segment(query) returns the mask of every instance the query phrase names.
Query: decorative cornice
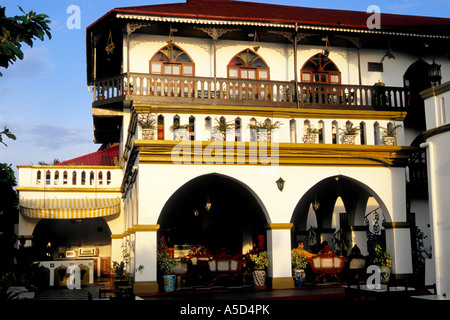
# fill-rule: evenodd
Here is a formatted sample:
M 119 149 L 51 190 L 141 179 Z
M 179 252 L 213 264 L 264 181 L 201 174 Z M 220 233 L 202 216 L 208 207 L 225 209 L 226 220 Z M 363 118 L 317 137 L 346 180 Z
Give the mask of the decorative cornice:
M 410 154 L 417 148 L 396 146 L 361 145 L 325 144 L 285 143 L 272 143 L 262 144 L 254 142 L 225 142 L 193 141 L 141 140 L 134 140 L 134 152 L 139 153 L 139 163 L 176 164 L 187 164 L 198 165 L 202 164 L 235 165 L 252 165 L 307 166 L 330 166 L 381 167 L 406 167 Z M 267 154 L 265 158 L 258 155 L 261 145 L 265 145 Z M 223 151 L 223 158 L 214 158 L 215 150 Z M 211 157 L 206 159 L 205 154 Z
M 270 229 L 275 230 L 289 230 L 293 227 L 293 223 L 270 223 L 269 226 Z
M 155 232 L 159 230 L 160 226 L 159 224 L 154 224 L 156 225 L 133 225 L 133 227 L 132 229 L 136 232 Z
M 65 187 L 47 187 L 43 186 L 41 187 L 16 187 L 16 190 L 22 192 L 48 192 L 71 193 L 121 193 L 123 189 L 119 188 L 99 188 L 101 187 L 93 188 L 87 188 Z
M 342 119 L 357 118 L 363 120 L 390 120 L 403 121 L 406 116 L 407 112 L 397 111 L 359 110 L 316 109 L 271 108 L 259 107 L 214 106 L 184 105 L 152 105 L 135 103 L 134 108 L 138 114 L 151 112 L 158 113 L 199 114 L 236 115 L 261 116 L 265 117 L 290 118 L 300 118 L 335 119 Z

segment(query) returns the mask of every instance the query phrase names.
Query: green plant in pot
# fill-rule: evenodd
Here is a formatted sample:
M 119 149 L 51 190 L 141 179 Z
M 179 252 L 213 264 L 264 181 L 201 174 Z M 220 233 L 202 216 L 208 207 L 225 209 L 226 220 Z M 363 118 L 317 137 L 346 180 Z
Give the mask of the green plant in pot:
M 216 118 L 215 119 L 216 125 L 212 128 L 215 130 L 221 133 L 221 140 L 216 137 L 214 140 L 225 141 L 227 131 L 235 129 L 236 125 L 234 122 L 235 121 L 231 121 L 225 122 L 227 121 L 221 121 Z
M 268 254 L 267 251 L 263 251 L 253 258 L 254 266 L 253 277 L 255 284 L 256 288 L 263 288 L 265 285 L 266 276 L 266 272 L 265 268 L 267 268 L 269 264 Z
M 355 138 L 359 131 L 360 131 L 360 127 L 356 126 L 355 128 L 352 123 L 348 122 L 345 127 L 344 129 L 340 128 L 338 129 L 342 132 L 342 136 L 343 144 L 355 144 Z
M 392 265 L 392 258 L 390 254 L 385 250 L 382 248 L 380 244 L 376 244 L 374 248 L 374 255 L 373 260 L 372 260 L 374 264 L 380 267 L 381 278 L 381 282 L 386 284 L 389 280 L 390 274 L 390 269 Z
M 303 247 L 299 247 L 291 250 L 291 260 L 294 277 L 296 287 L 297 286 L 302 286 L 305 280 L 306 276 L 305 269 L 306 269 L 308 264 L 306 256 L 303 251 Z
M 156 133 L 155 131 L 157 127 L 156 122 L 156 115 L 152 113 L 147 113 L 149 114 L 139 114 L 138 117 L 138 122 L 142 129 L 142 138 L 145 139 L 154 139 Z
M 169 292 L 174 291 L 175 287 L 176 277 L 173 271 L 174 267 L 178 264 L 178 261 L 174 258 L 165 250 L 162 250 L 157 253 L 158 268 L 162 274 L 163 279 L 164 283 L 164 291 Z
M 382 129 L 382 133 L 383 141 L 385 145 L 395 145 L 396 133 L 397 129 L 402 127 L 402 125 L 388 125 L 385 129 L 385 127 L 380 128 Z

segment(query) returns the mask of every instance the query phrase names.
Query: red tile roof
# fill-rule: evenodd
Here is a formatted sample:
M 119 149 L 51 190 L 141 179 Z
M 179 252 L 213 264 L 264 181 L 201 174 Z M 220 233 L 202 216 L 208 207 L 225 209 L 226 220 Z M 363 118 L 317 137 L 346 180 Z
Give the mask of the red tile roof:
M 239 21 L 251 21 L 285 23 L 297 23 L 301 25 L 307 25 L 337 27 L 360 28 L 367 29 L 367 19 L 371 14 L 365 12 L 329 9 L 323 9 L 282 5 L 230 0 L 187 0 L 187 3 L 176 3 L 170 4 L 137 6 L 116 8 L 108 13 L 125 13 L 143 15 L 149 15 L 192 18 L 215 19 Z M 381 29 L 386 30 L 394 30 L 414 32 L 428 32 L 449 34 L 450 26 L 450 19 L 408 15 L 386 14 L 381 13 Z
M 109 148 L 105 149 L 89 154 L 65 161 L 57 164 L 58 166 L 65 165 L 75 165 L 98 166 L 113 166 L 117 163 L 119 155 L 119 147 L 120 146 L 116 145 Z

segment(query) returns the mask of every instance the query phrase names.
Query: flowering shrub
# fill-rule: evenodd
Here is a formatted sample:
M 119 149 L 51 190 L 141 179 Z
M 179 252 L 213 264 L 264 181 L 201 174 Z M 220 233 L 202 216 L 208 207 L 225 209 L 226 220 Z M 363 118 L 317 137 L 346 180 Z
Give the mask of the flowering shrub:
M 255 268 L 256 269 L 263 269 L 268 266 L 269 261 L 268 260 L 268 255 L 267 251 L 262 251 L 254 258 Z
M 291 250 L 291 260 L 293 269 L 305 269 L 307 266 L 308 261 L 307 263 L 306 257 L 303 252 L 303 249 L 301 248 L 295 248 Z
M 384 250 L 382 248 L 379 244 L 377 244 L 374 249 L 375 253 L 375 255 L 373 259 L 373 263 L 381 267 L 386 267 L 390 268 L 392 265 L 392 260 L 391 255 Z

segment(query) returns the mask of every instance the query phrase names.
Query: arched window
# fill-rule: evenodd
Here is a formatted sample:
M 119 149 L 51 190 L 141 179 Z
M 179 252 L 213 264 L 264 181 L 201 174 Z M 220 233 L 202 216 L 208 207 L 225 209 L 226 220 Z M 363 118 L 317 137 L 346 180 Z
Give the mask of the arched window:
M 321 53 L 318 53 L 310 58 L 303 66 L 301 70 L 301 76 L 302 82 L 310 82 L 328 84 L 341 84 L 341 74 L 338 68 L 332 60 L 325 56 Z
M 170 46 L 167 45 L 159 50 L 152 58 L 150 61 L 150 74 L 170 74 L 174 75 L 195 76 L 195 64 L 187 53 L 176 45 Z
M 270 70 L 268 66 L 264 60 L 255 52 L 250 49 L 245 49 L 233 57 L 230 61 L 228 65 L 228 78 L 247 79 L 253 79 L 270 80 Z
M 159 115 L 157 119 L 157 124 L 158 136 L 158 140 L 164 140 L 164 117 L 163 115 Z

